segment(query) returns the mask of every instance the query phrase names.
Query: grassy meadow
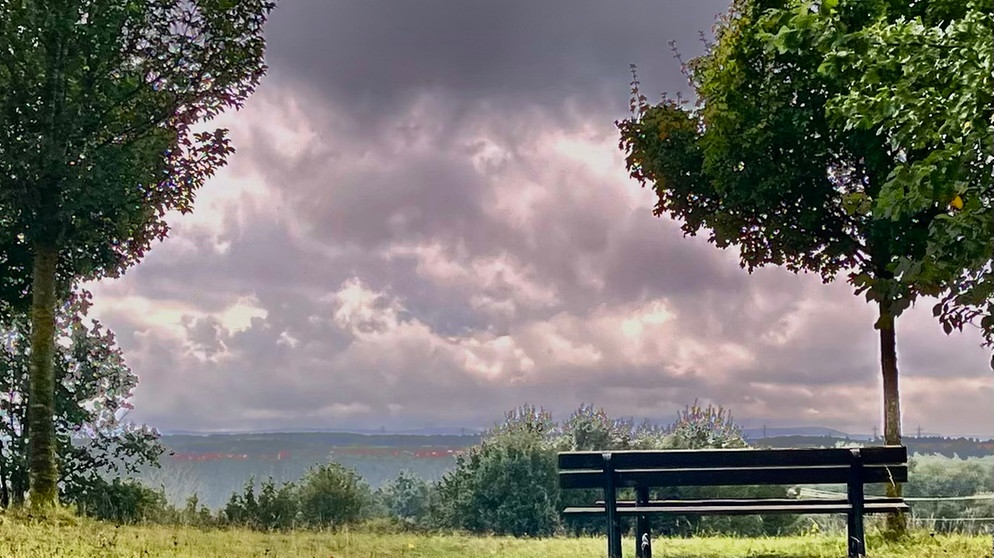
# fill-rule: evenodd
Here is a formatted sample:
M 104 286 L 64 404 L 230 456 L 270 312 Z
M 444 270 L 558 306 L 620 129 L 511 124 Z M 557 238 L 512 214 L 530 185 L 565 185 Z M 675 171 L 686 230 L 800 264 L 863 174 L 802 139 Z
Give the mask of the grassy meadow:
M 430 535 L 399 533 L 376 533 L 368 529 L 334 532 L 315 532 L 265 533 L 239 529 L 211 530 L 174 526 L 120 526 L 67 515 L 43 521 L 20 515 L 0 515 L 0 556 L 15 558 L 94 558 L 137 557 L 214 558 L 227 557 L 250 558 L 364 558 L 387 557 L 422 558 L 488 557 L 517 558 L 599 558 L 605 555 L 605 539 L 601 537 L 522 539 L 465 535 Z M 811 536 L 746 539 L 715 537 L 657 540 L 654 545 L 654 557 L 661 558 L 840 558 L 846 555 L 842 536 L 812 535 Z M 905 543 L 893 544 L 871 536 L 868 549 L 872 558 L 984 558 L 992 556 L 990 536 L 931 535 L 919 531 Z M 626 539 L 625 556 L 634 556 L 633 541 Z

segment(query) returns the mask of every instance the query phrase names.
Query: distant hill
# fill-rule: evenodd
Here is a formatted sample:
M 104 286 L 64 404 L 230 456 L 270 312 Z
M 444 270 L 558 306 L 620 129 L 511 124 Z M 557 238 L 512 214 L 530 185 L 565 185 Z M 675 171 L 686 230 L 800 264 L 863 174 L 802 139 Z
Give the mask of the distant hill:
M 907 447 L 910 454 L 936 454 L 948 457 L 957 457 L 961 458 L 990 456 L 994 454 L 994 440 L 962 437 L 954 438 L 935 436 L 924 436 L 922 437 L 904 437 L 903 444 Z M 785 448 L 812 447 L 832 447 L 840 443 L 851 442 L 861 444 L 873 443 L 882 444 L 882 440 L 857 439 L 852 437 L 842 438 L 831 436 L 809 436 L 793 435 L 791 436 L 777 436 L 750 440 L 750 444 L 756 447 Z
M 852 435 L 835 429 L 825 427 L 813 426 L 804 426 L 800 427 L 750 427 L 742 429 L 743 435 L 746 440 L 754 440 L 766 438 L 796 436 L 819 437 L 846 439 L 871 439 L 871 436 Z

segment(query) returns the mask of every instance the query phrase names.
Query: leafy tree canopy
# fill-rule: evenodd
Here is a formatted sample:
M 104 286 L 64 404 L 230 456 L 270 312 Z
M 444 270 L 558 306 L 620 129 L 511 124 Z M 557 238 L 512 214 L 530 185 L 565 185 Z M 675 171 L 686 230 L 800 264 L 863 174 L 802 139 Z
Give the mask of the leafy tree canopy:
M 828 282 L 845 273 L 857 292 L 878 305 L 886 442 L 901 442 L 899 390 L 894 320 L 921 295 L 944 297 L 935 310 L 948 331 L 974 319 L 990 333 L 992 222 L 990 134 L 991 121 L 990 88 L 990 0 L 955 2 L 737 0 L 716 28 L 716 41 L 685 67 L 698 99 L 693 107 L 678 97 L 650 106 L 633 79 L 632 117 L 618 123 L 630 175 L 655 189 L 658 200 L 655 211 L 678 219 L 689 236 L 706 230 L 717 247 L 737 246 L 742 266 L 750 270 L 767 264 L 815 273 Z M 921 41 L 945 45 L 921 55 Z
M 824 59 L 820 73 L 849 83 L 849 90 L 828 100 L 827 114 L 839 127 L 874 131 L 895 155 L 896 164 L 884 182 L 874 208 L 882 218 L 896 220 L 934 213 L 927 235 L 925 253 L 918 258 L 900 256 L 894 271 L 901 281 L 928 285 L 927 294 L 945 293 L 933 310 L 947 333 L 970 323 L 980 326 L 987 344 L 994 345 L 994 270 L 991 263 L 994 246 L 994 104 L 990 101 L 994 85 L 994 3 L 990 0 L 915 2 L 911 7 L 893 2 L 826 2 L 824 17 L 808 18 L 801 14 L 778 13 L 784 26 L 809 35 Z M 779 49 L 791 49 L 793 40 L 779 34 L 773 40 Z M 863 25 L 853 25 L 854 18 L 865 18 Z
M 29 463 L 32 506 L 53 506 L 57 498 L 54 428 L 54 308 L 78 280 L 117 276 L 142 258 L 153 242 L 169 232 L 164 217 L 169 210 L 190 211 L 196 190 L 224 163 L 233 150 L 223 129 L 198 132 L 197 125 L 245 102 L 265 72 L 263 25 L 274 4 L 271 0 L 0 0 L 0 195 L 0 312 L 31 306 L 30 427 Z
M 922 294 L 943 299 L 934 309 L 946 331 L 977 321 L 989 342 L 994 341 L 994 306 L 991 258 L 994 241 L 991 139 L 991 0 L 912 2 L 904 0 L 735 0 L 728 14 L 716 26 L 716 41 L 685 67 L 698 99 L 693 107 L 677 97 L 650 106 L 633 78 L 632 117 L 618 123 L 631 177 L 654 187 L 658 200 L 655 211 L 678 219 L 687 235 L 709 230 L 709 240 L 720 247 L 737 246 L 742 266 L 749 270 L 770 264 L 818 274 L 826 283 L 845 273 L 858 294 L 877 304 L 884 407 L 884 431 L 887 444 L 902 443 L 895 321 Z M 904 522 L 895 515 L 888 518 L 889 534 L 903 534 Z M 889 495 L 900 496 L 900 486 L 892 486 Z
M 118 275 L 142 257 L 154 239 L 163 238 L 169 230 L 164 218 L 167 210 L 191 211 L 195 192 L 233 150 L 223 129 L 198 132 L 195 124 L 242 105 L 264 75 L 262 26 L 274 2 L 261 0 L 0 0 L 0 44 L 5 45 L 0 65 L 0 267 L 5 301 L 28 294 L 32 244 L 51 244 L 60 248 L 59 267 L 63 281 Z
M 742 265 L 749 269 L 770 264 L 819 274 L 828 282 L 844 271 L 858 292 L 886 305 L 879 327 L 900 314 L 921 294 L 945 297 L 935 310 L 947 331 L 976 320 L 989 341 L 994 340 L 994 308 L 991 276 L 992 210 L 991 0 L 943 2 L 738 0 L 717 28 L 717 39 L 705 55 L 686 65 L 699 101 L 692 108 L 678 98 L 650 106 L 633 80 L 633 118 L 618 122 L 631 176 L 653 185 L 659 198 L 655 211 L 682 220 L 685 233 L 694 235 L 706 228 L 717 247 L 739 246 Z

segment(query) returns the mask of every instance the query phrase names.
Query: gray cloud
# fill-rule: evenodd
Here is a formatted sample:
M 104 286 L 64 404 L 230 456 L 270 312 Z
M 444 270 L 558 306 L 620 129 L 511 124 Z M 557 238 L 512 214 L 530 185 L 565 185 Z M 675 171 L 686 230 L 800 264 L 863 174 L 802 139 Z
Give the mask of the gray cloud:
M 685 1 L 629 3 L 300 2 L 283 3 L 269 26 L 271 75 L 244 111 L 228 120 L 238 152 L 231 166 L 205 189 L 193 216 L 176 219 L 173 236 L 123 279 L 98 285 L 95 314 L 117 331 L 129 362 L 143 379 L 136 393 L 136 416 L 166 429 L 325 428 L 428 425 L 483 426 L 498 420 L 506 409 L 530 401 L 564 415 L 585 401 L 603 405 L 614 414 L 668 418 L 695 398 L 727 405 L 739 416 L 867 431 L 879 421 L 879 387 L 872 311 L 843 284 L 824 286 L 816 279 L 769 268 L 750 275 L 738 268 L 734 252 L 716 250 L 701 238 L 683 238 L 676 223 L 651 216 L 652 195 L 626 180 L 612 122 L 625 112 L 628 62 L 641 64 L 648 91 L 678 90 L 683 83 L 665 43 L 673 38 L 688 52 L 724 4 Z M 907 417 L 934 430 L 971 433 L 994 420 L 989 404 L 958 415 L 941 412 L 942 406 L 991 398 L 992 382 L 975 335 L 945 338 L 926 313 L 918 308 L 898 326 Z
M 411 102 L 413 95 L 426 90 L 438 92 L 465 111 L 465 100 L 482 99 L 511 111 L 529 103 L 560 108 L 566 98 L 576 98 L 584 108 L 617 112 L 626 106 L 624 91 L 630 62 L 646 68 L 666 67 L 670 75 L 678 75 L 667 43 L 675 40 L 685 54 L 692 55 L 701 50 L 699 34 L 710 30 L 714 16 L 727 8 L 727 2 L 690 0 L 602 2 L 591 0 L 564 2 L 532 2 L 525 0 L 479 3 L 468 3 L 438 0 L 416 3 L 355 0 L 330 2 L 302 1 L 283 4 L 269 23 L 270 58 L 274 78 L 302 85 L 366 117 L 393 116 Z M 678 90 L 682 84 L 678 78 L 665 85 L 647 76 L 647 91 Z

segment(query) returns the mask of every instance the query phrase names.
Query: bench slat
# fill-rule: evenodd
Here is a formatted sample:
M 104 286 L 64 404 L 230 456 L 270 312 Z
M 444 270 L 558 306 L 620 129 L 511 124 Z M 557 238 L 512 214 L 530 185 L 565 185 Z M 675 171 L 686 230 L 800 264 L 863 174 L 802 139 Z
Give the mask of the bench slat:
M 760 505 L 766 503 L 772 503 L 785 505 L 810 503 L 815 504 L 847 504 L 848 500 L 844 498 L 809 498 L 805 499 L 789 498 L 743 498 L 727 499 L 716 498 L 710 499 L 653 500 L 648 500 L 648 506 L 682 506 L 693 507 L 713 504 L 723 506 L 741 506 Z M 872 496 L 865 499 L 865 503 L 882 504 L 904 504 L 903 498 Z M 616 504 L 619 508 L 636 506 L 637 502 L 629 500 L 619 500 Z M 604 500 L 597 500 L 593 505 L 603 508 Z
M 784 467 L 714 468 L 664 469 L 659 470 L 633 469 L 615 472 L 616 487 L 650 486 L 670 487 L 677 486 L 784 485 L 813 484 L 843 484 L 847 482 L 851 473 L 850 466 L 832 466 Z M 907 482 L 907 469 L 905 465 L 878 466 L 863 466 L 862 483 L 872 483 Z M 559 473 L 561 488 L 602 488 L 604 481 L 603 472 L 595 470 L 565 471 Z
M 600 469 L 603 465 L 602 453 L 612 453 L 612 461 L 616 470 L 635 468 L 672 468 L 679 469 L 703 467 L 720 467 L 724 468 L 747 467 L 786 466 L 847 465 L 851 463 L 850 449 L 846 448 L 756 449 L 745 449 L 697 450 L 640 450 L 612 452 L 563 452 L 558 454 L 559 470 L 590 469 Z M 903 446 L 879 446 L 860 449 L 864 466 L 907 463 L 907 448 Z
M 616 513 L 620 515 L 656 515 L 661 514 L 686 515 L 755 515 L 792 514 L 839 514 L 848 513 L 851 509 L 850 505 L 837 503 L 823 504 L 809 503 L 805 504 L 780 504 L 745 506 L 736 505 L 732 506 L 709 505 L 695 506 L 670 506 L 666 505 L 632 506 L 618 507 Z M 910 509 L 905 503 L 866 503 L 864 507 L 864 513 L 878 513 L 905 512 Z M 568 507 L 563 512 L 568 515 L 603 515 L 605 511 L 604 507 Z

